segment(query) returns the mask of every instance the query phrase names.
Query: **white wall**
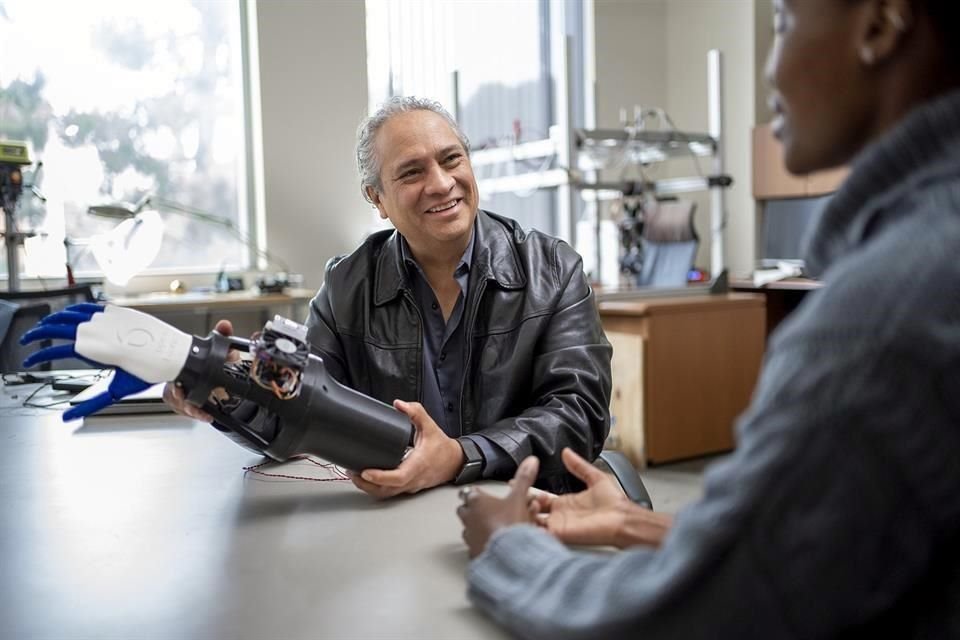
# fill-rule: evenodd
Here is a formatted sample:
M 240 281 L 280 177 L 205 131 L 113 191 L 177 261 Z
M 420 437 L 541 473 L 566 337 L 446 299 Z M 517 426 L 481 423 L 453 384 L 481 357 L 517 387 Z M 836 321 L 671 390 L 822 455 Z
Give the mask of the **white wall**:
M 666 107 L 678 126 L 696 131 L 708 131 L 707 90 L 707 51 L 718 48 L 723 54 L 723 120 L 726 172 L 734 178 L 734 186 L 727 191 L 727 219 L 724 237 L 725 263 L 731 273 L 743 273 L 752 270 L 755 253 L 755 205 L 752 197 L 751 128 L 755 122 L 755 99 L 754 0 L 669 0 L 667 17 L 667 49 L 668 98 Z M 701 237 L 699 264 L 709 265 L 709 198 L 704 195 L 698 197 L 698 227 Z M 702 162 L 703 172 L 710 172 L 710 161 Z M 689 175 L 689 161 L 685 173 Z
M 269 251 L 283 258 L 294 272 L 303 273 L 307 288 L 317 288 L 322 282 L 324 264 L 330 257 L 352 250 L 362 239 L 371 222 L 370 208 L 360 195 L 354 157 L 355 134 L 358 123 L 367 113 L 367 85 L 364 2 L 360 0 L 260 0 L 257 5 L 263 145 L 266 230 Z
M 715 47 L 723 52 L 723 98 L 726 172 L 734 177 L 735 185 L 727 191 L 727 226 L 725 234 L 725 263 L 733 274 L 751 271 L 755 256 L 755 205 L 751 195 L 751 128 L 760 118 L 766 120 L 765 88 L 760 82 L 769 39 L 771 11 L 768 0 L 595 0 L 598 126 L 617 126 L 617 107 L 638 104 L 664 107 L 681 129 L 706 132 L 708 127 L 707 92 L 707 52 Z M 709 198 L 697 194 L 698 212 L 696 223 L 701 239 L 697 265 L 710 266 Z M 658 176 L 696 175 L 692 161 L 680 158 L 659 169 Z M 713 170 L 709 159 L 700 159 L 704 174 Z
M 663 106 L 667 96 L 666 30 L 667 0 L 594 0 L 596 79 L 596 127 L 620 127 L 619 111 L 622 106 L 628 110 L 627 117 L 632 118 L 633 105 Z
M 754 0 L 754 54 L 756 66 L 755 86 L 756 90 L 756 104 L 755 111 L 757 123 L 767 123 L 772 119 L 773 114 L 767 102 L 768 94 L 768 87 L 765 75 L 765 68 L 770 49 L 773 43 L 773 3 L 766 0 Z

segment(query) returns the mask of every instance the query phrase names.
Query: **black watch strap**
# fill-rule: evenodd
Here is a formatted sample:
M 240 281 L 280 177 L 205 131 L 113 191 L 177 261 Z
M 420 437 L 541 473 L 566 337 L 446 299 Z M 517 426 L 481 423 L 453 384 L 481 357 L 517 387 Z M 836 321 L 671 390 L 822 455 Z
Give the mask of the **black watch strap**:
M 460 438 L 458 441 L 463 450 L 465 457 L 465 463 L 456 477 L 454 483 L 459 485 L 473 482 L 481 479 L 484 466 L 484 458 L 478 446 L 470 438 Z

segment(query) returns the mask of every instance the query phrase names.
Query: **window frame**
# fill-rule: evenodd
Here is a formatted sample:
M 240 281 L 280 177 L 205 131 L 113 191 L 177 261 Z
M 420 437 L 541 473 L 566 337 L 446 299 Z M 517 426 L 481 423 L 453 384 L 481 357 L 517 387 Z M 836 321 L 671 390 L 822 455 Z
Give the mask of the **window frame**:
M 238 172 L 236 229 L 245 237 L 246 242 L 238 240 L 239 247 L 237 255 L 240 268 L 245 275 L 266 269 L 268 265 L 264 256 L 266 232 L 262 129 L 258 57 L 258 41 L 256 15 L 256 0 L 234 0 L 239 24 L 239 61 L 240 97 L 239 114 L 242 120 L 243 148 L 237 159 L 242 163 L 242 170 Z M 211 277 L 221 270 L 213 265 L 193 266 L 181 266 L 147 267 L 136 275 L 122 288 L 106 283 L 103 271 L 85 269 L 75 275 L 76 282 L 84 284 L 103 285 L 106 289 L 135 295 L 141 293 L 167 289 L 174 277 L 189 287 L 213 285 Z M 50 276 L 27 273 L 21 267 L 19 275 L 21 289 L 48 289 L 66 281 L 66 276 Z M 8 273 L 5 269 L 0 275 L 0 282 L 5 290 L 10 287 Z M 74 252 L 81 250 L 84 244 L 78 244 L 66 250 Z M 17 248 L 18 256 L 22 256 L 23 245 Z M 35 164 L 26 170 L 31 172 L 36 168 Z M 25 191 L 23 198 L 33 197 Z M 39 158 L 33 152 L 35 163 Z

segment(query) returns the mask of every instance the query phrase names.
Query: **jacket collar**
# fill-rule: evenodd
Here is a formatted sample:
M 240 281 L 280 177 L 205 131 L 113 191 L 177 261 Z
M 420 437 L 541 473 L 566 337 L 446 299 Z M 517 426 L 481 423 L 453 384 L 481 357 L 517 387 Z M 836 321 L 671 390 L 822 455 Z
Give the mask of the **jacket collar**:
M 503 289 L 521 289 L 526 286 L 526 278 L 520 266 L 514 242 L 515 238 L 522 237 L 522 232 L 515 222 L 491 214 L 481 209 L 477 215 L 474 231 L 474 246 L 471 264 L 471 282 L 478 282 L 482 279 L 493 280 Z M 403 263 L 400 233 L 394 231 L 383 244 L 376 264 L 374 305 L 379 306 L 389 302 L 411 287 Z

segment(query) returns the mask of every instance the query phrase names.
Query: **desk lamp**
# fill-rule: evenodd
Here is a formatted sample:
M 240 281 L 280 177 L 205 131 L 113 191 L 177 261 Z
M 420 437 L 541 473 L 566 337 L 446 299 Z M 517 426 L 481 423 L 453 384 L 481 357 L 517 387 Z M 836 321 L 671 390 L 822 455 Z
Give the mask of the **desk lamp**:
M 125 286 L 130 279 L 149 266 L 157 256 L 161 247 L 164 231 L 164 223 L 157 211 L 142 211 L 134 216 L 123 219 L 110 231 L 91 238 L 87 248 L 93 255 L 108 281 L 119 286 Z

